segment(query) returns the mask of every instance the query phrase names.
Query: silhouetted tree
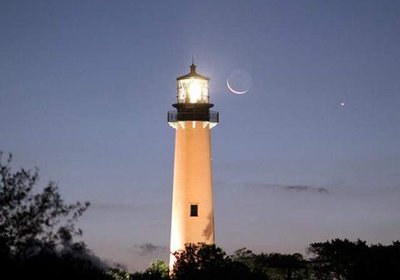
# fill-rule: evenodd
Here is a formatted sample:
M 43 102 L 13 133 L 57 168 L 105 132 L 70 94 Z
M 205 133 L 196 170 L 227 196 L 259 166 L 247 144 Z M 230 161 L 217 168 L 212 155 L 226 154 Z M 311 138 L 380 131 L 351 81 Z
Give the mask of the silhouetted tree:
M 168 270 L 168 265 L 163 261 L 160 260 L 153 262 L 150 267 L 143 272 L 137 272 L 133 274 L 132 273 L 131 279 L 134 280 L 165 280 L 169 279 Z
M 81 234 L 81 229 L 76 229 L 74 223 L 89 206 L 89 202 L 82 203 L 78 202 L 74 204 L 65 204 L 58 191 L 58 188 L 54 182 L 50 182 L 41 192 L 34 192 L 33 189 L 38 181 L 38 170 L 33 171 L 22 169 L 14 173 L 11 170 L 10 164 L 12 158 L 10 154 L 5 164 L 2 161 L 2 153 L 0 152 L 0 237 L 4 246 L 5 245 L 12 254 L 29 254 L 34 253 L 35 247 L 43 245 L 52 246 L 62 245 L 73 236 Z
M 169 271 L 168 266 L 165 262 L 161 260 L 156 260 L 158 261 L 153 262 L 149 268 L 145 271 L 146 273 L 153 276 L 158 277 L 158 279 L 168 279 Z
M 171 280 L 197 280 L 230 279 L 267 279 L 266 277 L 252 273 L 248 267 L 242 263 L 233 260 L 220 248 L 213 245 L 209 245 L 202 243 L 196 244 L 186 244 L 185 249 L 173 253 L 176 259 L 171 276 Z
M 283 280 L 306 279 L 310 279 L 309 270 L 309 265 L 307 261 L 303 259 L 302 255 L 298 253 L 294 254 L 281 254 L 277 253 L 265 254 L 266 253 L 256 254 L 246 248 L 241 248 L 232 255 L 232 259 L 244 264 L 253 272 L 259 274 L 267 275 L 270 280 Z
M 242 263 L 248 267 L 251 271 L 255 271 L 256 270 L 255 265 L 255 257 L 256 255 L 250 250 L 245 247 L 244 247 L 235 251 L 233 255 L 231 257 L 232 260 L 235 261 Z
M 66 204 L 61 197 L 55 183 L 51 182 L 41 190 L 33 190 L 38 182 L 38 170 L 31 171 L 22 169 L 14 173 L 11 168 L 11 155 L 3 162 L 3 155 L 0 151 L 0 251 L 1 269 L 0 274 L 11 274 L 13 279 L 112 279 L 104 273 L 108 268 L 88 250 L 83 242 L 74 242 L 73 237 L 82 234 L 81 230 L 75 227 L 75 223 L 89 206 L 88 202 L 82 203 Z
M 108 273 L 106 274 L 111 276 L 113 280 L 132 280 L 137 278 L 132 278 L 132 276 L 124 269 L 120 267 L 112 267 L 114 268 L 110 268 L 107 272 Z
M 400 242 L 396 241 L 392 245 L 384 246 L 380 244 L 368 246 L 365 241 L 358 240 L 354 242 L 347 240 L 334 239 L 323 243 L 314 243 L 309 246 L 308 250 L 313 256 L 312 261 L 316 279 L 323 280 L 328 280 L 341 279 L 345 280 L 372 279 L 398 279 L 400 276 Z
M 292 254 L 288 254 L 272 253 L 270 254 L 262 254 L 256 256 L 256 262 L 257 266 L 265 266 L 267 273 L 271 279 L 277 280 L 281 280 L 308 279 L 308 263 L 304 260 L 302 255 L 298 253 Z

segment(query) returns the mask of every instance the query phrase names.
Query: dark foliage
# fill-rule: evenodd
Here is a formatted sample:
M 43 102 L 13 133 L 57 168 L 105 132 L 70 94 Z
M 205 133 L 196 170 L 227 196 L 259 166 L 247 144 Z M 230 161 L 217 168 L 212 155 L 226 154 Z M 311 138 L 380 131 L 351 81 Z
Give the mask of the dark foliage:
M 168 267 L 166 263 L 162 261 L 156 261 L 147 269 L 143 272 L 137 272 L 131 275 L 131 280 L 168 280 L 169 278 L 169 274 Z
M 65 280 L 70 279 L 105 279 L 113 279 L 112 277 L 106 274 L 106 267 L 102 267 L 99 260 L 83 247 L 77 245 L 67 250 L 55 251 L 57 250 L 43 250 L 25 259 L 19 259 L 14 262 L 13 270 L 8 269 L 13 277 L 9 279 L 42 279 L 46 280 L 55 279 Z
M 222 249 L 217 247 L 214 245 L 209 245 L 202 243 L 196 244 L 186 244 L 185 250 L 178 251 L 173 254 L 175 256 L 176 260 L 171 276 L 171 280 L 203 280 L 207 279 L 211 280 L 216 279 L 250 279 L 268 279 L 262 275 L 257 275 L 251 271 L 247 266 L 240 262 L 232 260 Z
M 12 159 L 11 155 L 6 159 L 5 164 L 2 160 L 2 155 L 0 151 L 0 257 L 2 280 L 7 274 L 9 279 L 111 279 L 105 272 L 107 268 L 86 248 L 84 243 L 73 242 L 73 237 L 81 234 L 81 230 L 75 227 L 75 223 L 89 205 L 88 201 L 84 203 L 66 204 L 62 199 L 55 183 L 51 182 L 41 190 L 33 190 L 38 182 L 38 170 L 33 171 L 22 169 L 14 173 L 10 165 Z
M 395 241 L 392 245 L 384 246 L 380 244 L 368 246 L 365 241 L 360 240 L 353 242 L 346 239 L 343 240 L 337 239 L 321 243 L 314 243 L 309 246 L 308 250 L 313 256 L 312 261 L 316 279 L 321 280 L 332 280 L 336 279 L 355 280 L 361 279 L 365 280 L 372 279 L 398 279 L 400 274 L 400 241 Z
M 256 254 L 245 248 L 243 248 L 236 251 L 232 258 L 233 259 L 246 265 L 251 271 L 260 275 L 266 275 L 269 279 L 280 280 L 310 279 L 309 267 L 310 265 L 308 261 L 304 260 L 302 255 L 298 253 L 294 254 L 281 254 L 277 253 L 265 254 L 266 253 Z

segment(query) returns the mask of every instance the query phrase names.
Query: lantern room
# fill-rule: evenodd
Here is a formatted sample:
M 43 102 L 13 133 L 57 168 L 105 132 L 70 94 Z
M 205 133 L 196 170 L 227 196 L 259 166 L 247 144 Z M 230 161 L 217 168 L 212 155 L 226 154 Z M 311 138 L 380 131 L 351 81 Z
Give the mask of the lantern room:
M 201 104 L 208 103 L 209 101 L 208 88 L 209 78 L 196 73 L 196 67 L 193 63 L 190 67 L 190 73 L 186 75 L 177 78 L 177 100 L 178 104 Z

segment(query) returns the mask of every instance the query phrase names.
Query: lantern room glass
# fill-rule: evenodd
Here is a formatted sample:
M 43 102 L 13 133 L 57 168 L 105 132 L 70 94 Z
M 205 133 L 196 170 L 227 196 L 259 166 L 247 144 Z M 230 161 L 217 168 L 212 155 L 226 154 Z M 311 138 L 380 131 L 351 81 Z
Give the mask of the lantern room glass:
M 209 103 L 208 88 L 208 80 L 194 77 L 189 78 L 181 79 L 177 81 L 177 99 L 178 103 L 188 103 L 192 104 L 201 103 Z

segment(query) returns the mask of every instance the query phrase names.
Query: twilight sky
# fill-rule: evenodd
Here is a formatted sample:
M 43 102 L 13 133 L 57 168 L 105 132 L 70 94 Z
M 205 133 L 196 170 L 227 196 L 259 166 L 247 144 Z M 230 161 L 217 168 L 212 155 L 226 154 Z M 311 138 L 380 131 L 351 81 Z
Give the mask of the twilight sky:
M 174 133 L 166 121 L 166 113 L 175 101 L 176 77 L 187 73 L 194 54 L 198 72 L 209 77 L 211 102 L 220 113 L 220 123 L 212 132 L 216 243 L 229 253 L 244 246 L 256 252 L 304 253 L 308 243 L 335 238 L 363 239 L 368 242 L 388 244 L 400 237 L 400 1 L 395 1 L 130 1 L 27 1 L 1 0 L 0 8 L 0 150 L 13 153 L 15 167 L 39 167 L 43 186 L 50 180 L 58 182 L 63 197 L 69 202 L 89 200 L 93 204 L 81 220 L 84 240 L 95 253 L 108 261 L 122 263 L 132 271 L 144 269 L 155 259 L 167 259 L 170 234 Z M 226 86 L 227 79 L 232 76 L 232 83 L 240 84 L 247 74 L 251 79 L 249 92 L 242 95 L 231 94 Z

